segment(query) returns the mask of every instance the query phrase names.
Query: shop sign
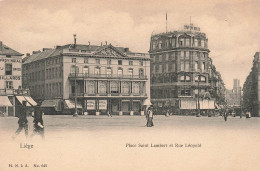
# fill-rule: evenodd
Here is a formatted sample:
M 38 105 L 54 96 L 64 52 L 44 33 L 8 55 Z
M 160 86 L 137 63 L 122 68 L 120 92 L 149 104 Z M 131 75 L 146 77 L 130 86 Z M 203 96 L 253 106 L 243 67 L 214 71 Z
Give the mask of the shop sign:
M 0 76 L 0 80 L 21 80 L 21 76 Z
M 87 100 L 87 110 L 95 110 L 96 109 L 95 104 L 95 100 Z
M 107 100 L 99 100 L 99 110 L 107 110 Z
M 20 59 L 10 59 L 2 58 L 4 59 L 0 59 L 0 62 L 6 62 L 4 63 L 8 62 L 17 63 L 22 63 L 22 60 Z

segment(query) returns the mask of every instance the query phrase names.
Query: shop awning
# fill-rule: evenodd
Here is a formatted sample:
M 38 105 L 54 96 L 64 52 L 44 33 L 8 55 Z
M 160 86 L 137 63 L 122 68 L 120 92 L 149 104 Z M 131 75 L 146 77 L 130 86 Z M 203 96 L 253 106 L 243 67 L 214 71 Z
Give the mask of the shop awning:
M 44 100 L 41 105 L 41 107 L 54 107 L 58 106 L 59 99 L 52 99 L 50 100 Z
M 143 103 L 144 106 L 151 106 L 152 104 L 150 100 L 149 99 L 145 99 Z
M 29 96 L 24 96 L 25 99 L 33 106 L 37 106 L 37 103 Z
M 9 100 L 8 96 L 0 96 L 0 106 L 12 106 L 12 105 Z
M 26 101 L 27 102 L 27 101 L 24 96 L 16 96 L 17 100 L 22 104 L 23 101 Z M 29 103 L 26 103 L 26 106 L 31 106 L 31 104 Z
M 215 109 L 215 104 L 214 100 L 202 100 L 204 101 L 200 101 L 200 109 Z
M 65 103 L 64 108 L 67 109 L 74 109 L 75 108 L 75 104 L 74 101 L 70 100 L 65 100 Z M 82 107 L 78 102 L 77 104 L 77 108 L 82 108 Z
M 62 109 L 61 104 L 61 100 L 59 99 L 52 99 L 48 100 L 44 100 L 41 104 L 41 107 L 51 107 L 55 108 L 56 111 L 61 111 Z
M 197 109 L 196 102 L 195 100 L 189 99 L 182 99 L 180 102 L 180 109 Z

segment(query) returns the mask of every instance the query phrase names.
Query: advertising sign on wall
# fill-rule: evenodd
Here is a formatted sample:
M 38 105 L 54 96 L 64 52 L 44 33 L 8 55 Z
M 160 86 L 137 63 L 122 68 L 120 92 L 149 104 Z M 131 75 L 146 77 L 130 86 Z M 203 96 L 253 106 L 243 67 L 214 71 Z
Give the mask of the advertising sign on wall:
M 107 110 L 107 100 L 99 100 L 99 110 Z
M 94 110 L 96 109 L 95 105 L 96 107 L 95 103 L 95 100 L 87 100 L 87 110 Z

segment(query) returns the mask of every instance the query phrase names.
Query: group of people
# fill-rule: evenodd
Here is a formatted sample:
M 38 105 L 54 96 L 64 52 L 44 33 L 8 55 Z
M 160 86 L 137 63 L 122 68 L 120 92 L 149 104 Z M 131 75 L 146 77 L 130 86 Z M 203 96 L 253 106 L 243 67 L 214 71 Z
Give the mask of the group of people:
M 43 113 L 41 109 L 39 104 L 36 104 L 38 105 L 34 107 L 34 113 L 33 117 L 34 117 L 33 123 L 34 127 L 32 135 L 30 137 L 32 138 L 34 135 L 39 134 L 44 140 L 44 126 L 42 117 Z M 19 126 L 12 138 L 15 139 L 20 133 L 24 128 L 25 131 L 25 135 L 27 139 L 28 137 L 28 128 L 27 111 L 27 106 L 26 108 L 27 101 L 23 101 L 22 104 L 20 112 L 18 118 L 18 126 Z

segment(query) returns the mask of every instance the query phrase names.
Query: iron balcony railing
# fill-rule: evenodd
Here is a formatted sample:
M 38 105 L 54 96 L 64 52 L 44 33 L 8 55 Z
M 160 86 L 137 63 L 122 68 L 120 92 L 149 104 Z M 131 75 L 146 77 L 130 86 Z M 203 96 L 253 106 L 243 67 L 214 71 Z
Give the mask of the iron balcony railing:
M 71 78 L 76 78 L 74 77 L 79 78 L 105 78 L 110 79 L 108 78 L 112 79 L 114 78 L 118 79 L 122 78 L 120 79 L 146 79 L 146 80 L 148 79 L 147 76 L 143 75 L 125 75 L 109 74 L 95 74 L 79 73 L 70 73 L 69 76 Z
M 145 93 L 127 93 L 129 94 L 125 93 L 107 93 L 109 94 L 101 93 L 96 93 L 98 94 L 90 93 L 77 93 L 77 97 L 81 98 L 82 97 L 90 97 L 88 96 L 95 97 L 147 97 L 147 94 Z M 70 98 L 74 98 L 75 97 L 75 93 L 70 93 Z
M 0 89 L 0 95 L 30 95 L 30 90 L 28 89 Z

